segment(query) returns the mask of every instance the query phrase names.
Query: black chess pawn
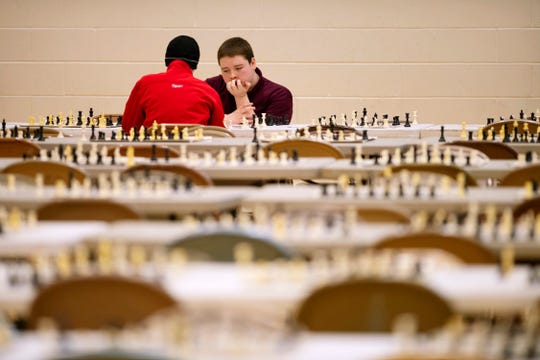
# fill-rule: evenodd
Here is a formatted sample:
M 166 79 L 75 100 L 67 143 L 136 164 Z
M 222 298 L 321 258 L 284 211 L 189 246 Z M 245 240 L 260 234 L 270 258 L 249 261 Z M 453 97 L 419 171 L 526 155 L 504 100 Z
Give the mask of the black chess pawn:
M 441 142 L 446 142 L 446 140 L 444 134 L 444 126 L 441 126 L 440 131 L 440 137 L 438 141 Z
M 60 160 L 63 160 L 64 158 L 64 147 L 61 143 L 58 147 L 58 152 Z
M 519 114 L 520 120 L 524 120 L 524 113 L 523 109 L 521 109 Z
M 361 120 L 360 126 L 363 127 L 366 125 L 365 119 L 367 118 L 364 116 L 363 117 L 362 115 Z
M 90 126 L 91 121 L 91 117 L 89 115 L 86 119 L 86 126 Z
M 122 125 L 122 115 L 118 116 L 116 124 L 117 127 L 118 125 L 118 127 Z
M 362 140 L 365 141 L 369 141 L 368 132 L 367 130 L 363 130 L 362 133 Z
M 165 162 L 167 162 L 168 164 L 170 157 L 170 152 L 168 147 L 165 147 L 164 150 L 164 158 Z
M 374 126 L 377 121 L 378 123 L 378 117 L 377 113 L 375 113 L 372 118 L 372 121 L 371 126 Z
M 534 112 L 531 112 L 531 121 L 536 121 L 537 120 Z
M 494 131 L 491 132 L 492 137 L 491 139 L 492 141 L 496 141 L 496 132 Z
M 191 179 L 187 178 L 185 182 L 185 191 L 190 193 L 193 188 L 193 181 Z
M 103 165 L 103 162 L 102 155 L 99 151 L 96 155 L 97 155 L 97 159 L 96 164 L 99 165 Z
M 473 131 L 468 131 L 468 139 L 469 141 L 473 141 Z
M 7 133 L 6 126 L 6 121 L 4 118 L 2 121 L 2 137 L 4 137 L 5 138 Z
M 413 145 L 413 163 L 417 163 L 417 159 L 418 155 L 417 150 L 417 145 Z
M 299 154 L 297 150 L 293 150 L 292 153 L 292 158 L 293 162 L 297 163 L 299 159 Z
M 283 115 L 283 125 L 289 125 L 291 122 L 291 120 L 288 115 Z
M 39 134 L 38 141 L 43 141 L 45 140 L 44 135 L 44 130 L 43 126 L 40 126 L 39 129 Z
M 513 115 L 510 115 L 509 118 L 509 120 L 514 120 L 514 119 Z
M 106 119 L 106 126 L 113 126 L 112 118 L 111 116 L 107 116 Z
M 110 139 L 111 141 L 115 141 L 116 139 L 117 133 L 115 131 L 111 131 L 111 135 Z
M 151 151 L 151 156 L 150 160 L 153 162 L 156 162 L 157 160 L 157 149 L 155 144 L 152 144 Z
M 405 194 L 404 193 L 404 187 L 402 183 L 400 182 L 398 186 L 398 196 L 401 198 L 403 198 Z
M 365 106 L 362 111 L 362 116 L 365 118 L 367 115 L 367 110 Z
M 84 155 L 86 159 L 86 165 L 90 165 L 90 153 L 89 151 L 85 151 L 84 154 Z
M 505 142 L 510 142 L 510 136 L 509 129 L 507 124 L 504 124 L 504 137 L 502 141 Z
M 15 138 L 17 138 L 19 133 L 19 130 L 17 125 L 15 125 L 13 129 L 12 137 Z
M 149 129 L 147 127 L 143 127 L 144 131 L 144 136 L 143 141 L 148 141 L 150 138 Z
M 253 129 L 253 137 L 252 141 L 253 143 L 257 143 L 259 141 L 257 135 L 257 129 L 255 126 Z
M 482 140 L 485 141 L 487 140 L 488 135 L 487 130 L 483 129 L 482 132 Z
M 31 137 L 30 127 L 28 126 L 27 126 L 24 133 L 23 137 L 26 139 L 30 139 Z
M 92 125 L 91 128 L 91 133 L 90 140 L 94 140 L 96 139 L 95 130 L 95 125 Z
M 92 117 L 94 116 L 94 112 L 92 107 L 90 107 L 89 112 L 89 116 Z
M 465 159 L 466 159 L 466 163 L 465 166 L 470 166 L 471 164 L 471 158 L 470 156 L 466 156 Z
M 78 157 L 77 152 L 73 152 L 72 159 L 74 164 L 78 164 Z
M 114 166 L 115 165 L 116 165 L 115 159 L 115 155 L 113 151 L 110 157 L 111 157 L 111 161 L 110 164 Z
M 387 165 L 392 165 L 392 154 L 389 154 L 388 156 Z
M 525 159 L 526 163 L 531 163 L 532 161 L 532 153 L 531 151 L 527 151 L 525 154 Z
M 414 195 L 417 198 L 419 198 L 421 194 L 421 185 L 419 184 L 417 184 L 415 188 Z
M 405 119 L 406 117 L 404 127 L 411 127 L 410 118 L 409 120 L 410 115 L 409 113 L 405 113 Z
M 373 156 L 374 160 L 374 165 L 379 165 L 379 156 L 380 155 L 376 154 Z
M 351 150 L 351 160 L 350 164 L 354 166 L 355 164 L 356 166 L 356 149 L 354 146 Z

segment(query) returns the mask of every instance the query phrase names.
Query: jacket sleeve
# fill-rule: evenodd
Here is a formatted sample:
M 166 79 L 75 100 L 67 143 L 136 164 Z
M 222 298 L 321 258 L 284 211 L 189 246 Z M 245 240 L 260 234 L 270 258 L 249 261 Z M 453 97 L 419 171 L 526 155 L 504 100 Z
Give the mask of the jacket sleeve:
M 290 120 L 292 120 L 293 104 L 292 94 L 286 87 L 281 87 L 273 92 L 269 98 L 268 102 L 268 106 L 266 110 L 267 115 L 271 115 L 283 117 L 286 117 Z
M 145 119 L 145 115 L 144 111 L 142 107 L 142 92 L 141 83 L 142 82 L 138 81 L 133 88 L 127 101 L 122 119 L 122 127 L 124 131 L 128 132 L 132 127 L 138 128 L 142 125 Z
M 220 98 L 218 94 L 212 89 L 213 94 L 212 95 L 213 104 L 213 108 L 211 111 L 210 118 L 208 124 L 209 125 L 224 127 L 225 127 L 224 122 L 224 112 L 222 103 Z

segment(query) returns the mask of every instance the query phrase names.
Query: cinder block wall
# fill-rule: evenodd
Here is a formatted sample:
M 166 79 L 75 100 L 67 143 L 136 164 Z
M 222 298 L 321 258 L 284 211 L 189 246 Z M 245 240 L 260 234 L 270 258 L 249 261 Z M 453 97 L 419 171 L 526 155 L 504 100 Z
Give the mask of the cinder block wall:
M 164 71 L 163 59 L 166 43 L 177 34 L 189 34 L 198 40 L 202 53 L 200 66 L 194 75 L 202 79 L 218 74 L 216 51 L 222 41 L 231 36 L 243 36 L 251 42 L 261 69 L 266 76 L 289 87 L 294 95 L 294 123 L 304 123 L 323 115 L 347 113 L 367 107 L 370 112 L 394 114 L 417 111 L 419 121 L 426 123 L 483 123 L 486 117 L 507 116 L 522 109 L 530 113 L 540 107 L 540 0 L 241 0 L 229 2 L 213 0 L 1 0 L 0 8 L 0 119 L 25 122 L 30 115 L 37 116 L 94 108 L 98 114 L 123 112 L 125 102 L 134 83 L 145 73 Z

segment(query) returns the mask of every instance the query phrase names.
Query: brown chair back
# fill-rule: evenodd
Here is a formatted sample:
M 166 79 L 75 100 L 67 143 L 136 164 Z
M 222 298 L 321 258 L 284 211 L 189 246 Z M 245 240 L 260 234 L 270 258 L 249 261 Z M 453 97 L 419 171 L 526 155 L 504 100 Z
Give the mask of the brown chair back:
M 535 181 L 540 184 L 540 164 L 533 164 L 513 170 L 507 173 L 499 182 L 499 186 L 524 186 L 526 182 L 531 181 Z
M 123 327 L 130 324 L 139 322 L 161 310 L 172 308 L 177 305 L 176 301 L 162 289 L 146 282 L 110 275 L 73 278 L 52 283 L 39 291 L 31 304 L 29 318 L 29 324 L 31 328 L 36 328 L 41 318 L 51 318 L 62 330 L 87 329 L 99 329 L 109 327 Z
M 517 125 L 518 134 L 524 133 L 525 129 L 528 129 L 529 134 L 533 133 L 536 134 L 538 127 L 538 122 L 526 120 L 503 120 L 505 121 L 500 121 L 487 125 L 483 127 L 483 131 L 489 131 L 490 129 L 494 131 L 497 136 L 499 135 L 501 129 L 506 125 L 509 133 L 510 133 L 510 137 L 513 137 L 514 131 L 514 127 L 515 129 Z
M 293 151 L 297 152 L 299 157 L 332 157 L 338 159 L 344 158 L 344 155 L 337 148 L 330 144 L 322 142 L 302 139 L 293 139 L 289 140 L 279 141 L 266 145 L 264 148 L 266 155 L 270 149 L 278 154 L 283 152 L 287 153 L 289 157 L 292 157 Z
M 44 185 L 54 185 L 59 180 L 63 180 L 67 185 L 71 179 L 76 180 L 80 182 L 84 181 L 87 177 L 86 173 L 79 169 L 65 163 L 49 161 L 31 160 L 27 160 L 14 163 L 9 165 L 2 170 L 2 173 L 23 175 L 31 177 L 34 177 L 38 174 L 42 174 L 44 178 Z
M 491 159 L 509 159 L 509 160 L 518 158 L 518 154 L 516 150 L 504 143 L 499 142 L 485 141 L 454 141 L 448 144 L 453 145 L 461 146 L 478 150 L 487 155 Z
M 310 331 L 321 332 L 390 332 L 397 317 L 403 314 L 410 313 L 416 316 L 418 330 L 422 332 L 430 331 L 444 326 L 450 319 L 454 312 L 446 300 L 428 288 L 413 283 L 370 279 L 356 279 L 340 283 L 327 285 L 315 290 L 301 303 L 296 318 L 297 323 Z
M 264 260 L 269 261 L 279 259 L 291 259 L 293 255 L 291 250 L 269 239 L 259 237 L 255 237 L 247 234 L 236 232 L 216 232 L 214 233 L 208 233 L 194 234 L 177 240 L 169 246 L 171 250 L 179 248 L 184 250 L 193 258 L 199 260 L 225 262 L 231 262 L 235 261 L 235 247 L 241 243 L 249 245 L 253 252 L 253 260 Z
M 206 126 L 202 126 L 203 135 L 208 136 L 226 138 L 236 137 L 234 133 L 226 128 L 217 126 L 208 125 Z M 192 134 L 199 128 L 193 128 L 195 129 L 190 129 L 190 134 Z
M 467 172 L 463 169 L 459 167 L 451 165 L 425 163 L 418 163 L 416 164 L 411 164 L 395 165 L 391 167 L 392 173 L 398 173 L 405 170 L 412 172 L 428 173 L 448 176 L 449 177 L 455 180 L 457 180 L 459 174 L 463 173 L 465 177 L 465 186 L 478 186 L 477 181 Z
M 140 165 L 135 165 L 123 171 L 124 174 L 134 174 L 132 175 L 143 173 L 143 174 L 148 173 L 153 174 L 164 173 L 168 173 L 189 179 L 191 180 L 193 184 L 201 186 L 213 186 L 213 181 L 206 174 L 190 167 L 182 165 L 154 164 L 138 164 Z
M 388 237 L 383 239 L 373 246 L 377 249 L 435 249 L 444 251 L 453 255 L 465 263 L 472 264 L 497 264 L 497 257 L 492 251 L 485 247 L 475 240 L 463 237 L 447 235 L 431 232 L 421 232 Z
M 370 222 L 386 222 L 404 224 L 410 224 L 411 220 L 407 213 L 404 211 L 392 208 L 386 208 L 370 207 L 368 208 L 357 208 L 357 215 L 359 221 Z
M 38 208 L 37 213 L 38 220 L 59 220 L 74 221 L 91 220 L 102 221 L 139 220 L 142 218 L 137 212 L 126 205 L 106 199 L 83 199 L 72 199 L 56 200 L 45 204 Z
M 540 197 L 536 197 L 529 199 L 525 200 L 515 206 L 513 210 L 513 215 L 516 220 L 523 216 L 530 213 L 535 216 L 540 213 Z
M 40 147 L 29 141 L 24 139 L 6 138 L 0 138 L 0 158 L 21 158 L 25 156 L 31 157 L 39 155 L 40 151 Z

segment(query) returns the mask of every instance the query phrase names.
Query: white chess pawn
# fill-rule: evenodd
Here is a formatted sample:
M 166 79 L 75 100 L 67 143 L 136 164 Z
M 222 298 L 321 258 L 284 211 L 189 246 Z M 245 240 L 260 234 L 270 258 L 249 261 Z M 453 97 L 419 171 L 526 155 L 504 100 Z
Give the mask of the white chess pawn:
M 35 181 L 36 187 L 35 185 L 36 192 L 36 196 L 38 197 L 42 197 L 44 192 L 44 175 L 41 173 L 39 173 L 35 175 Z
M 417 111 L 415 110 L 413 111 L 412 120 L 412 125 L 416 125 L 418 124 L 417 117 Z
M 212 160 L 213 160 L 211 152 L 207 151 L 206 150 L 203 154 L 203 166 L 205 166 L 207 167 L 212 165 Z
M 394 154 L 392 160 L 394 165 L 400 165 L 401 163 L 401 149 L 398 147 L 397 146 L 394 150 Z
M 186 144 L 181 144 L 180 147 L 180 157 L 179 159 L 182 164 L 187 162 L 187 148 Z
M 244 164 L 249 165 L 253 165 L 254 161 L 253 156 L 253 149 L 251 144 L 249 144 L 245 146 Z
M 225 163 L 226 153 L 225 155 L 225 150 L 221 149 L 216 156 L 216 164 L 219 166 L 223 166 Z
M 357 165 L 359 165 L 361 164 L 363 160 L 362 159 L 362 145 L 356 145 L 355 148 L 355 158 L 354 160 Z
M 231 147 L 229 153 L 229 164 L 232 166 L 237 166 L 239 163 L 237 157 L 237 151 L 236 147 Z

